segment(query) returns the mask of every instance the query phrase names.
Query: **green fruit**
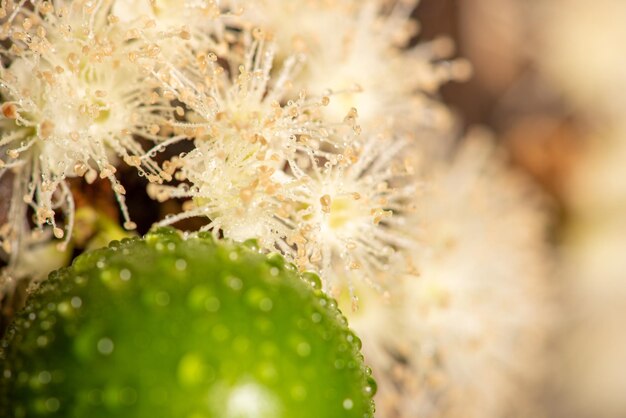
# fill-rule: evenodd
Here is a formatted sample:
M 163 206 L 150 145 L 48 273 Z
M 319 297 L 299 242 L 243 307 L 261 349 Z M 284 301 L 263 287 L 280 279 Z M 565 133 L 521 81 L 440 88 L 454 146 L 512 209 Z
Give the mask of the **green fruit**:
M 184 237 L 170 228 L 149 234 L 145 239 L 127 239 L 77 258 L 71 267 L 54 272 L 33 294 L 3 340 L 0 353 L 0 417 L 125 418 L 372 418 L 375 385 L 359 351 L 361 342 L 349 329 L 335 302 L 319 291 L 319 278 L 306 274 L 303 281 L 281 257 L 260 255 L 253 247 L 215 241 L 207 234 Z

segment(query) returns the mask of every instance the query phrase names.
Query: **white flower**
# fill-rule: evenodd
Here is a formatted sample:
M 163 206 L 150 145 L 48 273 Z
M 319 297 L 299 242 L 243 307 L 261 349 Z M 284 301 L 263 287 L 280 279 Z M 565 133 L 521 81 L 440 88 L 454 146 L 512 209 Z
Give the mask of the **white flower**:
M 541 350 L 548 323 L 545 242 L 545 218 L 531 188 L 492 155 L 492 147 L 487 143 L 470 141 L 462 146 L 451 163 L 429 162 L 421 168 L 431 187 L 417 201 L 412 230 L 420 246 L 405 253 L 415 270 L 412 274 L 394 276 L 386 299 L 376 295 L 368 296 L 357 313 L 349 314 L 352 327 L 363 335 L 364 353 L 378 383 L 377 410 L 382 416 L 415 417 L 481 417 L 523 416 L 532 406 L 533 389 L 542 368 Z
M 189 122 L 180 123 L 180 128 L 194 138 L 195 149 L 171 162 L 170 167 L 185 184 L 177 187 L 151 186 L 151 194 L 160 200 L 172 197 L 193 199 L 186 205 L 187 211 L 162 221 L 165 225 L 191 216 L 207 216 L 211 221 L 205 228 L 235 240 L 258 239 L 264 249 L 281 251 L 289 258 L 293 244 L 287 243 L 294 227 L 290 217 L 298 187 L 302 183 L 293 173 L 300 170 L 299 164 L 314 157 L 325 158 L 354 134 L 349 125 L 342 122 L 333 124 L 319 120 L 319 109 L 329 102 L 327 97 L 308 97 L 303 91 L 297 99 L 285 102 L 285 97 L 290 88 L 290 81 L 299 64 L 297 56 L 287 60 L 278 74 L 272 78 L 273 47 L 267 44 L 263 32 L 242 32 L 239 39 L 243 54 L 229 53 L 218 55 L 222 50 L 220 39 L 208 38 L 203 46 L 191 38 L 188 48 L 176 52 L 154 75 L 165 88 L 189 109 L 186 114 Z
M 625 127 L 608 128 L 602 125 L 602 134 L 595 132 L 587 145 L 588 153 L 580 159 L 573 174 L 569 180 L 567 199 L 569 214 L 561 249 L 563 295 L 567 314 L 564 322 L 563 335 L 555 355 L 559 359 L 557 382 L 565 395 L 563 407 L 582 412 L 587 416 L 623 416 L 626 412 L 626 403 L 621 389 L 626 383 L 626 376 L 623 369 L 626 338 L 623 332 L 623 319 L 626 312 L 626 260 L 623 255 L 626 244 L 626 189 L 624 161 L 626 154 Z
M 532 3 L 533 21 L 539 23 L 534 29 L 538 34 L 536 43 L 528 50 L 533 52 L 539 67 L 554 85 L 562 89 L 568 99 L 586 113 L 591 113 L 597 116 L 610 116 L 614 122 L 622 123 L 624 118 L 624 107 L 626 103 L 622 93 L 626 87 L 626 57 L 618 51 L 626 41 L 626 2 L 611 0 L 602 0 L 593 4 L 583 0 L 559 0 L 555 1 Z
M 452 53 L 452 43 L 446 39 L 440 39 L 410 48 L 404 48 L 416 31 L 416 23 L 410 18 L 417 1 L 404 1 L 368 0 L 364 1 L 346 0 L 327 2 L 300 0 L 285 2 L 281 0 L 239 1 L 248 20 L 273 30 L 280 51 L 299 51 L 307 55 L 307 66 L 296 82 L 314 91 L 330 90 L 336 97 L 325 111 L 332 117 L 342 116 L 352 108 L 357 108 L 363 127 L 380 127 L 381 125 L 414 133 L 417 128 L 433 129 L 447 126 L 450 120 L 447 109 L 431 97 L 440 85 L 451 79 L 467 77 L 469 67 L 465 61 L 440 61 Z
M 118 158 L 133 166 L 153 181 L 160 181 L 161 170 L 145 154 L 135 135 L 159 142 L 165 138 L 161 128 L 172 117 L 169 103 L 156 94 L 155 87 L 143 81 L 145 77 L 140 68 L 131 62 L 131 52 L 139 46 L 125 41 L 124 31 L 115 18 L 106 15 L 109 2 L 101 1 L 46 2 L 34 2 L 35 12 L 24 6 L 4 12 L 10 14 L 4 28 L 10 41 L 1 51 L 10 64 L 0 70 L 0 86 L 3 133 L 0 139 L 0 176 L 11 171 L 15 177 L 10 218 L 0 237 L 5 247 L 15 247 L 25 232 L 25 210 L 16 208 L 25 203 L 35 208 L 35 225 L 40 228 L 47 224 L 52 225 L 55 237 L 69 239 L 73 221 L 73 199 L 65 180 L 72 177 L 84 177 L 87 182 L 93 182 L 98 176 L 111 182 L 121 207 L 126 227 L 133 228 L 124 203 L 124 189 L 115 176 Z M 65 228 L 56 225 L 59 212 L 65 215 Z
M 298 176 L 304 183 L 301 194 L 298 198 L 301 209 L 293 214 L 301 241 L 296 243 L 298 250 L 297 264 L 302 268 L 309 268 L 318 271 L 324 281 L 326 290 L 339 290 L 345 285 L 351 288 L 353 279 L 362 280 L 379 289 L 385 286 L 385 277 L 392 276 L 400 271 L 402 263 L 396 251 L 412 244 L 406 233 L 405 217 L 411 209 L 409 204 L 418 188 L 415 183 L 407 183 L 406 179 L 412 167 L 400 158 L 407 145 L 405 141 L 371 135 L 362 142 L 356 141 L 321 166 L 313 162 L 305 174 Z

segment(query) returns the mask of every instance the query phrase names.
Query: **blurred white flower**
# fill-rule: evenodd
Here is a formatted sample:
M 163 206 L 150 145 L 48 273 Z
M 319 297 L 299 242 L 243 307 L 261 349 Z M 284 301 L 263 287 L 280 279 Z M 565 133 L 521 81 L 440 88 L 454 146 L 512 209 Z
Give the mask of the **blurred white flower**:
M 623 319 L 626 314 L 626 261 L 623 254 L 626 243 L 626 188 L 624 162 L 626 155 L 625 132 L 623 128 L 613 130 L 607 134 L 600 136 L 580 162 L 568 188 L 568 204 L 571 212 L 565 237 L 562 247 L 562 276 L 564 280 L 565 326 L 558 352 L 558 365 L 555 369 L 558 386 L 563 396 L 562 405 L 568 415 L 576 417 L 616 417 L 626 415 L 626 401 L 621 390 L 626 384 L 626 338 L 623 332 Z
M 363 336 L 364 352 L 378 382 L 377 411 L 382 416 L 415 417 L 474 417 L 531 416 L 533 386 L 540 378 L 543 343 L 549 325 L 547 303 L 547 261 L 545 253 L 545 216 L 532 190 L 494 155 L 492 146 L 486 142 L 473 140 L 464 144 L 450 163 L 425 161 L 421 169 L 430 186 L 417 202 L 412 230 L 420 246 L 404 253 L 414 269 L 412 274 L 396 276 L 387 296 L 369 295 L 359 310 L 349 315 L 352 327 Z
M 453 61 L 445 60 L 453 51 L 452 41 L 443 38 L 411 47 L 407 47 L 417 30 L 417 23 L 410 17 L 418 1 L 354 0 L 322 1 L 297 0 L 286 2 L 280 0 L 242 1 L 236 2 L 244 10 L 243 14 L 248 20 L 273 32 L 280 55 L 290 51 L 302 52 L 307 58 L 307 65 L 295 82 L 313 91 L 329 91 L 337 95 L 324 112 L 332 118 L 342 116 L 352 108 L 358 109 L 361 123 L 366 128 L 394 128 L 417 134 L 416 129 L 448 127 L 450 119 L 447 109 L 431 97 L 442 84 L 454 78 L 465 78 L 469 73 L 469 65 L 463 60 Z
M 562 87 L 567 96 L 572 102 L 585 111 L 591 111 L 598 116 L 609 116 L 615 121 L 623 121 L 623 111 L 626 101 L 622 93 L 626 87 L 626 56 L 619 52 L 626 41 L 626 3 L 619 0 L 603 0 L 593 3 L 583 0 L 560 0 L 548 2 L 538 2 L 533 7 L 538 42 L 532 48 L 540 67 L 555 85 Z

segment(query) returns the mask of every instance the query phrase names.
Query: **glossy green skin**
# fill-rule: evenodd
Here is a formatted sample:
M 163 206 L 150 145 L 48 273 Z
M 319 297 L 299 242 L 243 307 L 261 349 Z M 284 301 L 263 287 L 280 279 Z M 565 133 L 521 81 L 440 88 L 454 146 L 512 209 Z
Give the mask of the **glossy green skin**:
M 166 229 L 151 233 L 144 239 L 128 239 L 79 257 L 71 267 L 54 272 L 30 298 L 24 311 L 18 316 L 3 341 L 0 356 L 0 417 L 130 418 L 372 418 L 375 384 L 360 352 L 360 340 L 350 332 L 334 301 L 324 296 L 314 275 L 306 275 L 303 281 L 281 257 L 265 257 L 250 247 L 214 241 L 208 234 L 185 238 L 173 230 Z

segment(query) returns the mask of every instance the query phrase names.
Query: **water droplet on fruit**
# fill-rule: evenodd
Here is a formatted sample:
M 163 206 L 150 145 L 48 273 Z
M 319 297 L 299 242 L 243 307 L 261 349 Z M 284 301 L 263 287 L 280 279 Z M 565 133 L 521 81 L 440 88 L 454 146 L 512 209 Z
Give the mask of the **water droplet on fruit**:
M 119 276 L 122 281 L 126 281 L 130 280 L 132 275 L 129 269 L 122 269 L 119 274 Z
M 170 294 L 164 291 L 160 291 L 155 294 L 155 301 L 157 305 L 162 307 L 167 306 L 170 302 Z
M 73 296 L 70 302 L 71 306 L 76 309 L 80 308 L 82 305 L 82 300 L 80 297 L 76 296 L 74 298 Z
M 97 349 L 101 354 L 105 355 L 109 355 L 113 352 L 114 348 L 114 344 L 112 340 L 106 337 L 101 339 L 97 342 Z
M 297 345 L 296 350 L 297 354 L 302 357 L 307 357 L 311 352 L 311 345 L 306 342 L 301 342 Z
M 343 405 L 342 403 L 344 409 L 349 410 L 350 410 L 353 408 L 354 404 L 352 400 L 353 399 L 347 398 L 345 400 L 344 398 Z
M 243 282 L 240 278 L 233 276 L 229 276 L 227 279 L 227 283 L 229 287 L 236 291 L 237 291 L 241 290 L 243 286 Z
M 368 395 L 372 397 L 377 393 L 377 389 L 378 387 L 376 382 L 375 379 L 370 376 L 367 379 L 367 383 L 364 387 L 364 392 Z
M 184 271 L 186 269 L 187 265 L 187 261 L 183 259 L 177 259 L 175 263 L 175 266 L 176 270 L 180 271 Z
M 48 343 L 48 337 L 44 335 L 40 335 L 37 339 L 36 342 L 39 347 L 45 347 Z
M 259 303 L 259 309 L 264 312 L 270 312 L 273 306 L 273 303 L 271 299 L 267 297 L 264 297 Z
M 48 371 L 43 371 L 39 373 L 38 378 L 39 383 L 44 384 L 49 384 L 52 378 L 51 373 Z
M 354 344 L 357 348 L 359 351 L 362 347 L 362 342 L 360 338 L 353 333 L 352 332 L 348 332 L 346 335 L 346 340 L 349 342 Z
M 316 273 L 312 272 L 305 272 L 302 274 L 302 278 L 310 284 L 312 288 L 316 290 L 320 290 L 322 289 L 322 285 L 321 278 Z
M 215 313 L 216 312 L 220 309 L 221 304 L 219 299 L 215 297 L 210 297 L 208 298 L 207 298 L 204 304 L 205 309 L 209 312 Z
M 46 409 L 51 412 L 55 412 L 59 409 L 60 405 L 59 399 L 55 398 L 48 398 L 45 403 Z

